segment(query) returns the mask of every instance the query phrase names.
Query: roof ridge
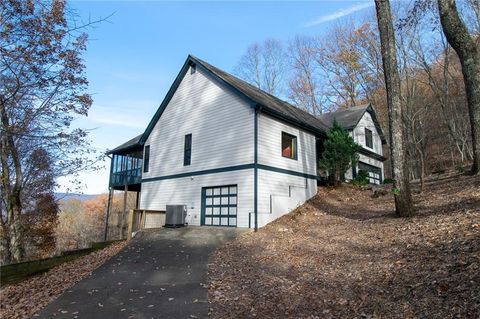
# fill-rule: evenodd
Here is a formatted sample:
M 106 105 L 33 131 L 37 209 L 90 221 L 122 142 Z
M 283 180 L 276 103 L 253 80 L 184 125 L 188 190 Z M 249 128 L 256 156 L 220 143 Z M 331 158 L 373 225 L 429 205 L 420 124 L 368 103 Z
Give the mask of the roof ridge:
M 188 56 L 199 62 L 203 64 L 205 64 L 212 68 L 216 69 L 221 72 L 225 73 L 230 76 L 235 78 L 237 80 L 242 82 L 250 87 L 255 90 L 259 91 L 263 94 L 265 94 L 281 103 L 285 104 L 289 107 L 295 108 L 296 110 L 300 111 L 316 120 L 318 120 L 318 118 L 314 115 L 308 112 L 303 109 L 292 104 L 262 89 L 257 87 L 246 81 L 234 75 L 207 62 L 191 54 Z

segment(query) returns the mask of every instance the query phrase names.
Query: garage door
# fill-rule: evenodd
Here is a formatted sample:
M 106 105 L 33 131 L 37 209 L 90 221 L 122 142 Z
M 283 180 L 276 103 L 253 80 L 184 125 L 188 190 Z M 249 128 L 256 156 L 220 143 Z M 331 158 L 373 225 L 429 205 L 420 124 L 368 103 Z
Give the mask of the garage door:
M 359 161 L 358 165 L 358 169 L 361 170 L 367 171 L 369 174 L 369 183 L 372 184 L 380 184 L 382 183 L 381 176 L 381 170 L 379 167 L 373 166 Z
M 237 223 L 237 185 L 226 185 L 228 186 L 202 187 L 202 205 L 201 224 L 209 226 L 227 226 L 236 227 Z

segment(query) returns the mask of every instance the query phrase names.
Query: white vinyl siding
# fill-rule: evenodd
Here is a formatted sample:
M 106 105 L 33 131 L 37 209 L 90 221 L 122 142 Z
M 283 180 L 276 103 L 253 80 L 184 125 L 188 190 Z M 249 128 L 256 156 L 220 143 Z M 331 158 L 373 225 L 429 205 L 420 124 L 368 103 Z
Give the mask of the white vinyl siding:
M 383 155 L 382 142 L 371 115 L 366 111 L 353 131 L 353 137 L 356 143 L 360 144 L 361 146 L 378 154 Z M 365 141 L 366 140 L 365 133 L 365 128 L 369 129 L 372 133 L 373 143 L 373 148 L 367 147 Z
M 307 200 L 315 195 L 317 191 L 317 181 L 314 179 L 308 179 L 303 177 L 295 176 L 264 170 L 259 170 L 258 175 L 258 210 L 259 226 L 261 227 L 301 205 Z
M 258 119 L 258 163 L 275 167 L 313 175 L 316 175 L 315 136 L 302 130 L 279 121 L 260 112 Z M 297 137 L 297 160 L 287 158 L 282 156 L 282 131 Z
M 260 114 L 258 120 L 258 163 L 278 168 L 316 176 L 316 161 L 315 136 L 312 134 L 263 114 Z M 258 218 L 259 228 L 294 209 L 316 194 L 317 188 L 317 181 L 313 179 L 276 172 L 259 169 L 258 174 Z M 282 132 L 290 134 L 296 137 L 297 153 L 297 158 L 296 160 L 282 156 Z
M 351 133 L 356 143 L 360 144 L 364 148 L 371 151 L 383 156 L 383 147 L 381 139 L 373 120 L 371 116 L 367 111 L 365 113 L 357 125 Z M 380 168 L 382 173 L 381 179 L 383 182 L 384 176 L 384 167 L 383 162 L 369 156 L 363 154 L 359 154 L 359 161 L 376 167 Z M 365 128 L 369 129 L 372 132 L 373 148 L 367 147 L 365 143 Z M 353 178 L 352 169 L 350 169 L 346 172 L 345 177 L 347 180 L 351 180 Z M 358 167 L 356 167 L 356 171 L 358 172 Z
M 202 187 L 212 187 L 226 185 L 226 184 L 237 185 L 237 227 L 249 227 L 248 221 L 249 213 L 253 211 L 254 186 L 253 169 L 247 169 L 243 170 L 180 178 L 155 181 L 142 183 L 141 200 L 141 209 L 154 210 L 165 210 L 167 205 L 187 205 L 187 214 L 186 221 L 191 225 L 200 225 L 201 209 L 201 197 Z
M 253 135 L 254 113 L 252 108 L 244 101 L 209 78 L 197 66 L 197 71 L 193 74 L 187 72 L 166 108 L 146 141 L 146 145 L 150 145 L 150 160 L 149 171 L 143 174 L 142 178 L 149 178 L 188 172 L 253 163 Z M 184 140 L 186 134 L 192 134 L 191 165 L 184 166 Z

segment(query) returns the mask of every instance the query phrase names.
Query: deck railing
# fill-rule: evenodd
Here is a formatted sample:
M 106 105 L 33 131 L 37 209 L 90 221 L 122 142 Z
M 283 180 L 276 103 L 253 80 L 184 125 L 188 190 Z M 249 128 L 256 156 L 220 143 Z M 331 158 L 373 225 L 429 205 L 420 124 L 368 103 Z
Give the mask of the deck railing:
M 136 168 L 134 169 L 126 170 L 112 173 L 110 179 L 110 187 L 129 185 L 141 183 L 142 174 L 141 173 L 141 168 Z

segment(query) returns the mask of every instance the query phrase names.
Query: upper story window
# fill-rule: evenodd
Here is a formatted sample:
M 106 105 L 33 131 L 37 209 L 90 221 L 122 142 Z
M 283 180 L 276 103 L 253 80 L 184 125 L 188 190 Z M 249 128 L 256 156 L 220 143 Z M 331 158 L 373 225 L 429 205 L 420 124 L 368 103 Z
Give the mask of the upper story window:
M 143 172 L 147 172 L 149 171 L 149 167 L 150 151 L 150 147 L 148 144 L 144 149 L 144 163 Z
M 285 157 L 292 159 L 297 159 L 297 137 L 293 135 L 283 132 L 282 133 L 282 156 Z
M 368 147 L 373 149 L 373 136 L 372 131 L 366 128 L 365 129 L 365 145 Z
M 186 136 L 185 134 L 184 153 L 184 166 L 187 166 L 191 164 L 191 158 L 192 140 L 192 134 L 187 134 Z

